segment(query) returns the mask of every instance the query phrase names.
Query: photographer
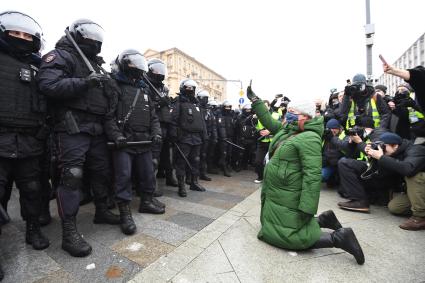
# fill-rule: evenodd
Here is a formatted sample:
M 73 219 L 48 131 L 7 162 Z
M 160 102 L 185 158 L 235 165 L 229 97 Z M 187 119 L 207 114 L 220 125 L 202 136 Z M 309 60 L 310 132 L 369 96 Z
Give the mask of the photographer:
M 344 92 L 344 96 L 340 110 L 341 121 L 346 122 L 346 129 L 354 127 L 357 124 L 356 121 L 359 117 L 373 117 L 375 127 L 388 128 L 390 116 L 389 110 L 381 96 L 374 96 L 375 91 L 373 86 L 369 85 L 366 80 L 366 77 L 362 74 L 358 74 L 353 77 L 352 83 L 346 86 Z
M 340 106 L 341 105 L 338 97 L 339 93 L 335 91 L 337 90 L 335 89 L 333 89 L 331 94 L 329 98 L 329 100 L 325 110 L 323 114 L 325 122 L 329 121 L 331 119 L 337 119 L 339 118 Z
M 405 70 L 396 68 L 394 66 L 384 63 L 383 65 L 383 69 L 385 73 L 393 75 L 399 77 L 403 79 L 411 85 L 414 90 L 416 94 L 416 99 L 421 109 L 425 109 L 425 67 L 421 66 L 418 66 L 414 68 Z
M 398 227 L 407 230 L 425 230 L 425 147 L 422 145 L 413 145 L 411 141 L 401 139 L 398 135 L 391 133 L 386 133 L 381 136 L 381 140 L 385 143 L 385 154 L 382 148 L 374 150 L 369 145 L 366 149 L 368 155 L 378 161 L 379 169 L 385 170 L 392 174 L 397 174 L 405 177 L 407 188 L 407 194 L 403 193 L 392 199 L 388 205 L 389 211 L 394 214 L 403 215 L 408 215 L 411 211 L 412 217 Z
M 344 197 L 351 200 L 343 203 L 339 203 L 340 207 L 350 210 L 365 212 L 369 212 L 369 196 L 365 193 L 364 186 L 365 185 L 359 178 L 362 173 L 366 171 L 368 166 L 366 156 L 365 149 L 368 143 L 378 141 L 381 135 L 386 132 L 386 129 L 379 128 L 374 130 L 374 120 L 370 117 L 364 117 L 358 120 L 358 125 L 352 128 L 347 131 L 348 141 L 340 142 L 346 153 L 346 157 L 342 158 L 338 161 L 338 169 L 340 180 L 340 185 L 338 189 L 339 194 Z M 365 184 L 371 187 L 375 187 L 372 181 L 372 184 Z M 378 194 L 383 194 L 379 191 L 378 189 Z
M 414 138 L 418 136 L 425 136 L 425 124 L 424 117 L 417 104 L 413 98 L 414 94 L 410 92 L 409 88 L 405 85 L 399 85 L 393 99 L 387 102 L 392 112 L 391 122 L 390 127 L 391 131 L 396 133 L 403 138 L 409 139 Z
M 346 142 L 348 145 L 348 136 L 346 136 L 339 122 L 335 119 L 331 119 L 326 123 L 326 127 L 325 131 L 323 135 L 322 158 L 322 182 L 326 182 L 328 187 L 332 187 L 338 183 L 338 179 L 337 166 L 339 159 L 345 155 L 343 149 Z

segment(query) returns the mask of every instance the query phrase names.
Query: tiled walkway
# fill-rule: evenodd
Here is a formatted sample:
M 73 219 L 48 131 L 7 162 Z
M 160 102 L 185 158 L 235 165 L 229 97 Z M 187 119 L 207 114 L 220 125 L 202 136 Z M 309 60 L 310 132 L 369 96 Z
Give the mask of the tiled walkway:
M 411 233 L 397 228 L 404 219 L 390 215 L 385 208 L 372 206 L 370 215 L 339 210 L 336 203 L 341 200 L 333 190 L 324 189 L 321 194 L 319 213 L 332 208 L 344 226 L 353 228 L 365 252 L 366 262 L 363 266 L 358 266 L 352 256 L 338 249 L 327 249 L 296 252 L 279 249 L 263 243 L 256 238 L 260 225 L 259 221 L 260 205 L 258 185 L 252 182 L 254 174 L 248 171 L 244 171 L 231 178 L 213 175 L 214 181 L 202 183 L 208 187 L 208 192 L 202 193 L 189 191 L 187 199 L 179 198 L 173 188 L 166 187 L 166 195 L 160 199 L 168 205 L 166 214 L 158 216 L 135 213 L 138 229 L 138 234 L 129 237 L 122 234 L 118 227 L 92 224 L 93 212 L 92 205 L 83 206 L 80 211 L 79 228 L 94 248 L 93 254 L 86 258 L 72 258 L 60 249 L 60 224 L 56 215 L 53 223 L 43 229 L 50 237 L 52 244 L 46 251 L 39 252 L 31 250 L 24 242 L 24 227 L 19 215 L 19 210 L 16 206 L 16 196 L 11 208 L 13 222 L 4 227 L 0 240 L 1 259 L 6 273 L 5 282 L 128 282 L 244 282 L 425 282 L 425 231 Z M 138 202 L 134 202 L 134 212 Z

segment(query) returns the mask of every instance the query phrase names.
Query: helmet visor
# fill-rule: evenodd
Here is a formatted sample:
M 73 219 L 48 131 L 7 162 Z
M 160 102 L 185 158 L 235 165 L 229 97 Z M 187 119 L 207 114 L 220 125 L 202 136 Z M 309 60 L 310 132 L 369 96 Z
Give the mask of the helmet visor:
M 167 70 L 165 64 L 161 63 L 157 62 L 159 63 L 154 63 L 149 65 L 149 70 L 154 74 L 163 75 L 165 77 L 167 74 Z
M 91 22 L 87 23 L 82 23 L 78 25 L 75 29 L 75 30 L 79 32 L 83 38 L 98 41 L 102 43 L 104 38 L 104 32 L 103 28 L 99 25 L 95 23 Z
M 15 31 L 24 32 L 36 37 L 42 42 L 42 35 L 43 35 L 41 27 L 34 19 L 27 15 L 19 12 L 12 11 L 8 11 L 0 14 L 0 29 L 3 31 L 8 31 L 12 30 Z
M 136 53 L 137 54 L 129 54 L 125 55 L 123 59 L 127 61 L 130 68 L 136 68 L 145 72 L 149 71 L 148 70 L 147 63 L 144 56 L 140 54 Z
M 193 91 L 195 90 L 197 86 L 196 82 L 190 79 L 188 80 L 187 80 L 183 83 L 183 87 L 187 90 L 193 90 Z

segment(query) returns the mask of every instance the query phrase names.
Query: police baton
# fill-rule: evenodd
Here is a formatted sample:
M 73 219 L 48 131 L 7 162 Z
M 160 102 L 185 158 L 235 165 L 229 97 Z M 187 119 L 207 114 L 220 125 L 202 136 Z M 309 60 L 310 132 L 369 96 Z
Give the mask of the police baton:
M 190 170 L 191 170 L 192 173 L 193 171 L 193 169 L 188 160 L 180 148 L 177 144 L 178 143 L 173 143 L 179 152 L 181 156 L 182 156 Z
M 96 73 L 96 72 L 91 64 L 74 39 L 67 28 L 66 30 L 65 28 L 65 33 L 68 40 L 71 41 L 72 44 L 79 54 L 88 68 L 91 74 L 92 73 Z
M 245 150 L 245 148 L 233 143 L 226 139 L 225 138 L 225 142 L 226 142 L 231 145 L 239 149 L 244 150 Z
M 134 147 L 142 145 L 150 144 L 153 142 L 151 141 L 136 141 L 134 142 L 127 142 L 125 143 L 125 147 Z M 113 142 L 107 142 L 107 147 L 111 149 L 116 147 L 116 144 Z

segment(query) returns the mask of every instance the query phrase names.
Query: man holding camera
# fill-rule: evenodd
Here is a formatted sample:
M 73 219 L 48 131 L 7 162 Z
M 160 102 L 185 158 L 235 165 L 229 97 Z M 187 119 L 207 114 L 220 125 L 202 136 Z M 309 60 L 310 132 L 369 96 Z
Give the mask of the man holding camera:
M 330 119 L 326 124 L 326 128 L 323 136 L 322 149 L 322 181 L 326 183 L 329 188 L 337 184 L 338 181 L 337 166 L 339 159 L 345 155 L 342 144 L 343 144 L 345 140 L 348 144 L 348 136 L 346 136 L 344 131 L 338 120 L 334 119 Z
M 368 143 L 378 141 L 381 135 L 386 132 L 386 129 L 380 128 L 374 129 L 374 120 L 370 117 L 363 117 L 358 119 L 356 126 L 348 130 L 348 141 L 346 140 L 339 142 L 339 146 L 345 153 L 345 157 L 340 159 L 338 162 L 338 169 L 340 180 L 340 185 L 338 191 L 342 196 L 351 200 L 347 202 L 339 203 L 339 207 L 349 210 L 365 212 L 369 212 L 369 198 L 364 189 L 365 186 L 370 187 L 380 187 L 385 188 L 385 186 L 379 185 L 383 182 L 375 182 L 375 180 L 369 180 L 365 182 L 360 180 L 360 175 L 367 170 L 368 166 L 365 149 Z
M 353 77 L 352 83 L 346 86 L 344 92 L 344 96 L 340 110 L 340 115 L 341 121 L 346 123 L 346 129 L 354 127 L 357 123 L 358 118 L 366 116 L 373 118 L 375 127 L 388 128 L 390 118 L 390 114 L 389 110 L 381 96 L 374 96 L 375 91 L 373 86 L 368 84 L 366 78 L 363 74 L 358 74 Z

